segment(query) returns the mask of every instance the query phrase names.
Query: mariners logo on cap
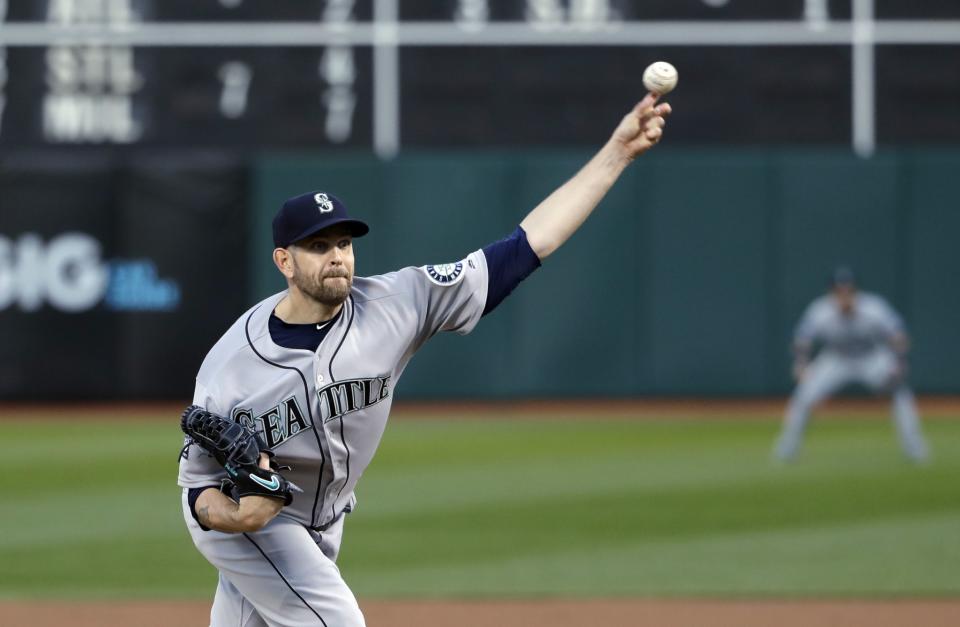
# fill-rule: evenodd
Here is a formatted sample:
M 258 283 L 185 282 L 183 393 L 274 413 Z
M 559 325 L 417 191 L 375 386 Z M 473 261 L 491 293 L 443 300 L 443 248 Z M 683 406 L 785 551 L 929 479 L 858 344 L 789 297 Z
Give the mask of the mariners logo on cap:
M 425 266 L 424 270 L 431 281 L 437 285 L 446 286 L 452 285 L 458 283 L 464 277 L 462 261 L 455 263 L 451 263 Z
M 332 202 L 329 198 L 326 193 L 318 193 L 314 195 L 314 199 L 318 206 L 320 213 L 328 213 L 333 211 L 334 207 Z

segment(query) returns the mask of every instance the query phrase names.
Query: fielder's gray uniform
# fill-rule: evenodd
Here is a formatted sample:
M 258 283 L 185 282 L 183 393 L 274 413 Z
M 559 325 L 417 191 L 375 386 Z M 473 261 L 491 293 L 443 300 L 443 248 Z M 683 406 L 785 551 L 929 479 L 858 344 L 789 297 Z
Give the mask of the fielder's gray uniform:
M 820 346 L 819 353 L 807 367 L 805 374 L 792 395 L 787 409 L 782 432 L 775 451 L 777 458 L 785 460 L 793 458 L 799 449 L 810 412 L 817 404 L 847 384 L 860 383 L 875 391 L 891 391 L 893 398 L 893 415 L 900 441 L 906 456 L 918 461 L 927 458 L 927 447 L 922 434 L 913 395 L 904 382 L 898 380 L 898 359 L 890 344 L 891 338 L 905 332 L 901 318 L 882 297 L 858 291 L 851 315 L 844 315 L 833 296 L 828 294 L 816 299 L 806 310 L 795 332 L 796 341 Z
M 269 297 L 245 313 L 212 348 L 199 371 L 194 403 L 254 427 L 275 451 L 277 463 L 293 467 L 283 474 L 305 491 L 259 532 L 234 534 L 203 530 L 190 513 L 184 489 L 184 517 L 196 547 L 221 573 L 211 616 L 212 626 L 359 626 L 364 624 L 358 605 L 335 565 L 346 514 L 355 507 L 354 487 L 372 458 L 385 428 L 396 384 L 413 354 L 438 331 L 470 332 L 481 317 L 487 297 L 488 269 L 483 251 L 476 251 L 459 263 L 406 269 L 380 276 L 355 278 L 350 296 L 317 351 L 284 348 L 274 343 L 268 329 L 269 316 L 286 292 Z M 197 446 L 191 446 L 180 465 L 179 486 L 193 488 L 219 484 L 225 473 L 214 459 Z

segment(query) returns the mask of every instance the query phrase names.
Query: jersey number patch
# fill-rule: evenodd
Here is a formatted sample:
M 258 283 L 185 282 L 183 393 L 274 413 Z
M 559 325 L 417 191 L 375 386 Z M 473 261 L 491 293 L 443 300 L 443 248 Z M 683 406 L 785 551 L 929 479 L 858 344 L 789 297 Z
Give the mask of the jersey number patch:
M 431 265 L 425 266 L 424 270 L 431 281 L 437 285 L 446 286 L 454 285 L 464 278 L 462 262 L 454 263 Z

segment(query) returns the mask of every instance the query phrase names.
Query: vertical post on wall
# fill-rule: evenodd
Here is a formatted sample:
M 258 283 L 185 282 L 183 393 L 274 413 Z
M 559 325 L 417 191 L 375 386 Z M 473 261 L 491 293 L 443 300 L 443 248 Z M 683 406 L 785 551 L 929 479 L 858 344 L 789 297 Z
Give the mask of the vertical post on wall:
M 374 152 L 382 159 L 390 159 L 396 156 L 400 147 L 399 111 L 400 103 L 399 85 L 398 14 L 398 0 L 375 0 L 374 7 L 373 86 L 373 130 Z
M 876 150 L 875 108 L 875 49 L 874 26 L 874 0 L 854 0 L 852 7 L 852 124 L 853 134 L 852 141 L 854 153 L 863 158 L 870 158 Z

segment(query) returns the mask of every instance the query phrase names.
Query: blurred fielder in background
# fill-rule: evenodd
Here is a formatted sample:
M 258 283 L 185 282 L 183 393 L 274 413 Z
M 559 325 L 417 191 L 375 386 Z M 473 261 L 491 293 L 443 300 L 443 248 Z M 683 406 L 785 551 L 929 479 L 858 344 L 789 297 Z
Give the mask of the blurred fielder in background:
M 815 299 L 807 308 L 795 332 L 793 374 L 797 384 L 788 405 L 782 431 L 775 450 L 776 459 L 788 462 L 797 456 L 810 413 L 814 407 L 844 386 L 858 382 L 876 392 L 892 394 L 893 415 L 902 448 L 909 459 L 915 462 L 926 461 L 928 450 L 922 434 L 914 397 L 906 383 L 906 355 L 909 349 L 909 342 L 901 317 L 881 296 L 858 291 L 853 273 L 849 268 L 841 267 L 834 271 L 830 292 Z M 817 357 L 810 359 L 818 347 Z

